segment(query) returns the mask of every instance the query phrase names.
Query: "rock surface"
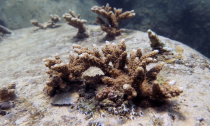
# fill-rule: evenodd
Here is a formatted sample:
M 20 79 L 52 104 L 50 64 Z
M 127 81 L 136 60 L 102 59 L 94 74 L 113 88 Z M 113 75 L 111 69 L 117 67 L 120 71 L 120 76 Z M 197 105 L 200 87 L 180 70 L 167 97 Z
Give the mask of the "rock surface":
M 172 64 L 165 63 L 163 69 L 158 76 L 159 81 L 164 80 L 176 80 L 176 85 L 182 87 L 184 92 L 178 97 L 170 100 L 158 107 L 148 108 L 142 108 L 143 116 L 127 118 L 124 120 L 117 115 L 113 115 L 105 113 L 102 117 L 100 113 L 94 115 L 91 119 L 85 120 L 85 115 L 67 106 L 60 107 L 51 105 L 52 99 L 44 94 L 43 89 L 48 76 L 45 72 L 48 71 L 42 60 L 49 57 L 53 57 L 57 52 L 63 61 L 68 62 L 68 56 L 72 48 L 73 43 L 79 44 L 85 47 L 92 49 L 92 44 L 105 45 L 104 39 L 105 33 L 101 33 L 99 26 L 88 26 L 90 37 L 86 39 L 80 40 L 73 38 L 78 30 L 66 24 L 61 24 L 61 27 L 43 30 L 38 30 L 34 27 L 17 30 L 16 29 L 11 37 L 4 38 L 0 43 L 0 87 L 4 86 L 12 82 L 16 82 L 16 93 L 17 97 L 13 102 L 15 103 L 15 107 L 7 111 L 8 114 L 4 116 L 0 116 L 0 125 L 38 125 L 42 126 L 59 125 L 84 125 L 100 123 L 102 124 L 121 125 L 141 125 L 145 126 L 154 125 L 184 125 L 188 126 L 197 125 L 210 125 L 210 103 L 209 99 L 210 95 L 210 77 L 209 60 L 194 50 L 179 42 L 168 39 L 169 38 L 159 37 L 163 40 L 172 48 L 177 51 L 175 53 L 182 55 L 182 61 L 178 60 Z M 144 53 L 151 51 L 148 35 L 145 33 L 138 31 L 124 30 L 123 34 L 111 42 L 118 43 L 123 38 L 126 40 L 127 52 L 140 47 Z M 92 74 L 96 72 L 89 70 L 84 74 Z M 179 52 L 181 47 L 181 53 Z
M 0 24 L 5 26 L 11 29 L 18 29 L 20 28 L 32 26 L 30 23 L 30 20 L 35 19 L 37 19 L 39 23 L 43 23 L 48 21 L 49 19 L 50 21 L 50 15 L 52 14 L 56 14 L 60 16 L 61 18 L 64 13 L 68 13 L 68 12 L 70 8 L 73 12 L 74 10 L 76 14 L 81 14 L 81 18 L 88 20 L 88 22 L 95 21 L 95 14 L 91 12 L 90 8 L 98 3 L 93 0 L 86 1 L 84 0 L 66 0 L 62 1 L 56 0 L 48 0 L 30 1 L 20 0 L 16 1 L 6 0 L 2 0 L 0 6 Z M 63 19 L 62 22 L 66 22 Z

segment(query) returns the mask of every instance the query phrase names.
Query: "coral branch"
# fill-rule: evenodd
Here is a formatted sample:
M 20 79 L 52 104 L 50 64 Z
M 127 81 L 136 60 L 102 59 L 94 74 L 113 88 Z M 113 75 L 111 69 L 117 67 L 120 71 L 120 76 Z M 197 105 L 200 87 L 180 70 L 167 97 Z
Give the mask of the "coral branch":
M 100 15 L 104 18 L 106 19 L 106 20 L 109 24 L 106 23 L 102 18 L 98 17 L 97 18 L 96 22 L 100 24 L 101 25 L 101 29 L 107 33 L 108 35 L 115 36 L 120 34 L 121 32 L 121 30 L 117 28 L 119 28 L 119 22 L 121 21 L 135 16 L 135 14 L 133 10 L 124 12 L 125 13 L 122 13 L 122 9 L 118 9 L 114 8 L 114 14 L 113 11 L 110 10 L 113 8 L 109 7 L 109 4 L 107 4 L 106 7 L 102 6 L 102 7 L 95 6 L 91 8 L 92 11 Z
M 149 29 L 147 32 L 148 32 L 148 36 L 150 40 L 151 44 L 150 42 L 150 46 L 151 46 L 153 50 L 159 50 L 160 53 L 165 52 L 172 51 L 172 48 L 167 47 L 166 43 L 160 39 L 159 38 L 156 33 Z
M 50 15 L 50 19 L 51 18 L 49 21 L 44 23 L 45 24 L 39 24 L 37 20 L 38 19 L 33 19 L 30 21 L 32 25 L 33 24 L 35 26 L 41 28 L 39 29 L 53 28 L 57 26 L 56 23 L 60 21 L 61 19 L 58 15 L 54 14 L 56 15 Z
M 69 9 L 69 14 L 67 13 L 63 14 L 63 18 L 67 21 L 67 24 L 71 25 L 76 28 L 78 28 L 78 31 L 76 37 L 79 38 L 84 38 L 88 37 L 88 35 L 86 29 L 87 29 L 84 24 L 85 23 L 87 23 L 87 21 L 83 19 L 80 19 L 80 15 L 76 16 L 74 12 L 70 10 Z

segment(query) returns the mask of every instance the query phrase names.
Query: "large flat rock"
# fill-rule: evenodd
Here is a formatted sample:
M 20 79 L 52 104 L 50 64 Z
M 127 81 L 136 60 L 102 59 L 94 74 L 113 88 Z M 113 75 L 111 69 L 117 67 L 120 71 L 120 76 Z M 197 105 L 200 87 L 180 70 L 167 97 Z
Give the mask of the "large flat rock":
M 51 105 L 52 98 L 45 95 L 43 91 L 48 75 L 44 72 L 48 71 L 42 60 L 54 56 L 57 52 L 63 61 L 68 62 L 68 56 L 70 51 L 72 51 L 72 44 L 75 43 L 91 49 L 93 44 L 100 46 L 105 45 L 103 39 L 106 33 L 100 33 L 100 26 L 88 26 L 89 31 L 93 31 L 90 37 L 86 39 L 80 40 L 73 38 L 77 31 L 78 30 L 63 23 L 61 27 L 43 30 L 38 30 L 34 27 L 19 30 L 15 30 L 13 35 L 4 39 L 0 43 L 0 87 L 5 86 L 12 82 L 16 82 L 16 91 L 17 97 L 14 101 L 16 105 L 13 109 L 7 110 L 8 114 L 5 116 L 0 116 L 0 125 L 51 125 L 79 125 L 83 126 L 88 124 L 90 120 L 95 120 L 107 124 L 118 125 L 122 123 L 119 120 L 119 116 L 113 115 L 106 115 L 102 118 L 99 114 L 95 114 L 91 119 L 85 121 L 85 115 L 78 112 L 78 110 L 72 110 L 67 106 L 60 107 Z M 130 118 L 122 125 L 144 125 L 156 125 L 161 124 L 166 126 L 179 125 L 191 126 L 194 125 L 210 125 L 210 77 L 209 60 L 191 48 L 179 42 L 168 39 L 169 38 L 159 37 L 163 40 L 172 48 L 174 49 L 176 54 L 177 47 L 185 50 L 182 54 L 184 63 L 175 63 L 169 64 L 165 63 L 164 69 L 160 72 L 159 77 L 165 80 L 176 80 L 176 85 L 182 87 L 184 91 L 179 97 L 171 99 L 167 103 L 160 107 L 150 108 L 142 108 L 143 113 L 143 117 L 136 117 L 134 122 Z M 151 51 L 149 39 L 147 34 L 139 31 L 126 30 L 123 34 L 111 42 L 118 43 L 123 38 L 126 40 L 127 52 L 129 52 L 133 49 L 141 48 L 144 53 Z M 95 73 L 90 70 L 90 74 Z

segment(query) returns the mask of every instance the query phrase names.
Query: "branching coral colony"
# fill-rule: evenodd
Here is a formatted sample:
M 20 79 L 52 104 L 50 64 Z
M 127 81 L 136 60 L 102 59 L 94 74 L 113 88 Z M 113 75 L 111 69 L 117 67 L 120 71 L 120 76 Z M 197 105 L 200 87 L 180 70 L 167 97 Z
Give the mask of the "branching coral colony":
M 98 17 L 97 16 L 97 21 L 95 21 L 101 25 L 101 29 L 107 33 L 107 34 L 111 36 L 115 36 L 121 34 L 121 31 L 123 31 L 119 29 L 119 22 L 121 21 L 135 16 L 134 10 L 123 12 L 125 13 L 122 13 L 122 9 L 118 9 L 114 8 L 114 14 L 113 11 L 110 10 L 113 8 L 109 7 L 109 4 L 107 4 L 106 7 L 102 6 L 102 7 L 95 6 L 91 8 L 92 11 L 100 15 L 104 18 L 106 19 L 106 20 L 109 24 L 106 23 L 102 18 Z
M 86 28 L 87 29 L 84 24 L 85 23 L 87 23 L 87 21 L 83 19 L 80 18 L 80 15 L 76 16 L 74 12 L 70 10 L 69 9 L 69 13 L 67 13 L 63 14 L 63 18 L 67 21 L 67 24 L 71 25 L 76 28 L 78 28 L 78 31 L 76 37 L 79 38 L 87 38 L 88 36 L 87 32 Z
M 76 79 L 81 77 L 84 71 L 91 67 L 98 67 L 103 71 L 104 75 L 92 77 L 84 77 L 87 83 L 96 87 L 100 87 L 99 80 L 101 80 L 106 86 L 99 90 L 98 88 L 96 96 L 97 100 L 100 101 L 107 99 L 113 102 L 117 106 L 122 105 L 125 100 L 132 101 L 134 98 L 143 99 L 147 98 L 151 100 L 162 101 L 179 95 L 183 90 L 179 87 L 173 86 L 174 81 L 170 81 L 165 83 L 161 85 L 156 81 L 157 75 L 161 70 L 164 64 L 163 62 L 159 63 L 155 66 L 149 70 L 146 69 L 146 66 L 151 63 L 157 62 L 154 58 L 158 53 L 157 49 L 149 53 L 142 55 L 142 52 L 140 48 L 136 50 L 132 50 L 128 58 L 126 50 L 125 40 L 122 40 L 118 45 L 111 43 L 107 41 L 105 46 L 101 48 L 103 55 L 95 44 L 92 46 L 94 47 L 92 52 L 88 48 L 84 48 L 79 45 L 73 45 L 74 52 L 75 52 L 79 55 L 75 56 L 71 51 L 70 55 L 70 59 L 68 64 L 61 61 L 60 57 L 57 54 L 54 58 L 44 59 L 45 64 L 49 69 L 48 73 L 50 76 L 50 80 L 46 84 L 45 92 L 52 97 L 56 92 L 68 91 L 71 86 L 70 82 Z
M 54 14 L 56 15 L 50 15 L 51 19 L 45 23 L 43 24 L 39 24 L 37 20 L 35 19 L 33 19 L 30 21 L 32 25 L 33 24 L 35 26 L 39 27 L 40 29 L 53 28 L 57 26 L 56 23 L 60 21 L 61 19 L 58 15 Z

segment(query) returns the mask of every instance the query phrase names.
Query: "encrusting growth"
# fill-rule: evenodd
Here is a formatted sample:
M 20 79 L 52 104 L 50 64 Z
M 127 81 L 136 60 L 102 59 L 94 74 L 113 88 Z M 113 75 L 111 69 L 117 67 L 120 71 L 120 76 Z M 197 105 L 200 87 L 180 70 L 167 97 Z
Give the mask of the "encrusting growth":
M 57 26 L 56 23 L 60 21 L 61 19 L 58 15 L 54 14 L 56 15 L 50 15 L 51 19 L 43 24 L 39 24 L 37 20 L 38 19 L 33 19 L 30 21 L 32 25 L 33 24 L 35 26 L 39 27 L 40 29 L 53 28 Z
M 86 29 L 87 29 L 84 24 L 85 23 L 87 23 L 87 21 L 83 19 L 81 19 L 80 15 L 80 13 L 77 17 L 73 11 L 69 10 L 69 13 L 67 13 L 63 14 L 63 18 L 67 21 L 67 24 L 71 25 L 76 28 L 78 28 L 78 31 L 76 37 L 79 38 L 84 38 L 88 37 L 88 35 Z
M 95 6 L 91 8 L 92 11 L 100 15 L 104 18 L 106 19 L 106 20 L 109 24 L 106 23 L 102 18 L 98 17 L 97 16 L 97 21 L 95 21 L 101 25 L 101 29 L 107 33 L 108 35 L 115 36 L 121 34 L 121 31 L 123 31 L 119 29 L 119 22 L 121 21 L 135 16 L 134 10 L 123 12 L 125 13 L 122 13 L 122 9 L 118 9 L 114 8 L 114 12 L 110 10 L 113 8 L 109 7 L 109 4 L 107 4 L 106 7 L 102 6 L 102 7 Z
M 45 64 L 49 69 L 48 73 L 50 76 L 50 80 L 46 82 L 47 86 L 45 89 L 46 93 L 52 96 L 57 92 L 63 91 L 67 91 L 69 86 L 71 88 L 71 82 L 76 79 L 81 78 L 82 74 L 86 70 L 91 67 L 98 67 L 103 71 L 104 75 L 98 76 L 100 75 L 95 76 L 96 78 L 95 83 L 93 77 L 83 77 L 86 79 L 93 79 L 91 80 L 85 80 L 90 84 L 95 85 L 99 85 L 98 80 L 101 80 L 105 86 L 105 87 L 97 91 L 96 98 L 100 101 L 107 99 L 112 101 L 116 103 L 116 105 L 120 105 L 126 100 L 131 100 L 136 97 L 140 99 L 143 98 L 148 98 L 152 100 L 162 101 L 172 97 L 178 96 L 183 90 L 179 87 L 173 86 L 174 82 L 171 81 L 161 85 L 156 81 L 157 75 L 161 70 L 164 64 L 161 62 L 149 70 L 146 69 L 146 66 L 151 63 L 157 62 L 155 58 L 158 53 L 157 49 L 151 52 L 143 55 L 140 48 L 131 51 L 130 56 L 127 56 L 125 40 L 121 40 L 117 46 L 115 43 L 111 43 L 107 41 L 105 46 L 101 48 L 102 54 L 94 43 L 93 47 L 93 51 L 89 50 L 88 48 L 84 48 L 79 45 L 73 45 L 74 52 L 78 54 L 76 57 L 71 51 L 70 55 L 70 59 L 68 64 L 62 62 L 57 54 L 54 58 L 44 59 Z

